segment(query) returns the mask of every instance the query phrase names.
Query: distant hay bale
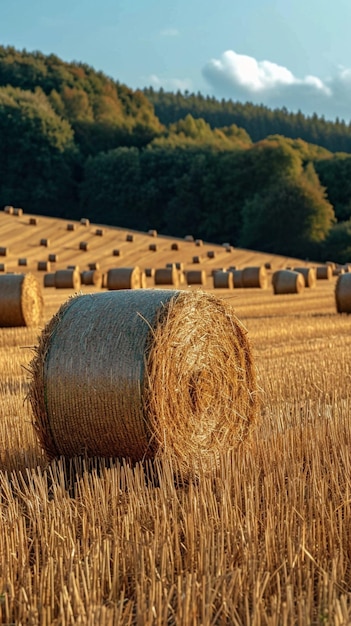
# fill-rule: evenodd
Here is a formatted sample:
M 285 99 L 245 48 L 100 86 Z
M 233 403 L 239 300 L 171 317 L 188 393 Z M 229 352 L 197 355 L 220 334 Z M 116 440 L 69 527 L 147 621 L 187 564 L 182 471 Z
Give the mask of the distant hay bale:
M 325 264 L 330 266 L 333 272 L 336 268 L 336 263 L 332 261 L 326 261 Z
M 206 271 L 204 270 L 190 270 L 185 273 L 185 275 L 186 281 L 188 285 L 205 285 L 207 280 Z
M 157 230 L 151 229 L 148 231 L 148 235 L 152 237 L 157 237 L 158 235 Z
M 229 253 L 232 252 L 232 247 L 230 246 L 226 246 L 225 249 L 225 251 Z
M 336 283 L 335 292 L 335 296 L 336 308 L 338 313 L 344 313 L 351 314 L 351 273 L 344 273 L 339 276 Z
M 122 256 L 121 251 L 118 249 L 114 249 L 112 254 L 114 255 L 112 256 Z
M 310 288 L 315 288 L 316 284 L 316 272 L 315 268 L 309 267 L 295 267 L 293 271 L 301 273 L 303 275 L 305 283 L 305 287 Z
M 43 282 L 44 288 L 54 288 L 55 286 L 55 273 L 46 273 L 43 278 Z
M 186 235 L 184 238 L 185 241 L 190 242 L 194 242 L 194 238 L 193 235 Z
M 83 226 L 90 226 L 90 220 L 87 218 L 81 218 L 80 220 L 80 224 Z
M 156 252 L 157 250 L 157 244 L 149 244 L 149 251 L 153 251 Z
M 182 262 L 168 262 L 170 263 L 166 263 L 166 267 L 169 268 L 175 267 L 178 270 L 184 271 L 184 263 Z
M 76 227 L 77 226 L 73 223 L 68 223 L 66 227 L 66 230 L 69 231 L 74 231 Z
M 179 244 L 175 242 L 174 241 L 171 245 L 171 250 L 179 250 Z
M 141 289 L 145 289 L 147 286 L 147 280 L 145 271 L 140 271 L 140 287 Z
M 137 266 L 133 267 L 112 268 L 108 270 L 107 275 L 107 289 L 111 290 L 134 289 L 140 289 L 140 268 Z
M 202 257 L 199 255 L 197 255 L 192 257 L 192 263 L 195 264 L 200 264 L 202 260 Z
M 179 286 L 179 275 L 178 270 L 174 267 L 168 267 L 164 268 L 156 268 L 154 278 L 155 285 L 171 285 L 175 287 Z
M 40 239 L 40 244 L 41 246 L 48 247 L 50 242 L 49 243 L 49 239 L 45 238 L 41 238 L 43 239 Z
M 305 280 L 303 275 L 299 272 L 291 270 L 282 269 L 274 272 L 272 279 L 273 292 L 277 295 L 284 294 L 299 294 L 303 292 L 305 287 Z
M 145 272 L 146 277 L 154 277 L 155 273 L 155 269 L 153 268 L 147 268 L 146 267 Z
M 195 241 L 195 245 L 199 247 L 202 247 L 203 245 L 203 240 L 201 239 L 196 239 Z
M 9 248 L 7 247 L 0 247 L 0 256 L 8 256 L 9 254 Z
M 100 265 L 99 262 L 90 262 L 92 263 L 88 263 L 88 268 L 91 270 L 98 270 L 100 269 Z
M 58 289 L 73 289 L 77 292 L 81 286 L 81 281 L 80 274 L 78 269 L 70 269 L 65 269 L 55 271 L 55 287 Z
M 211 271 L 211 276 L 212 276 L 217 272 L 227 271 L 227 268 L 223 267 L 219 268 L 212 268 Z
M 0 272 L 5 272 L 6 270 L 6 264 L 2 263 L 0 263 Z
M 97 228 L 95 231 L 95 235 L 98 236 L 103 236 L 104 234 L 104 230 L 100 228 Z
M 101 288 L 102 286 L 102 274 L 100 270 L 86 270 L 81 273 L 81 283 L 84 285 L 92 285 Z
M 13 215 L 14 209 L 15 208 L 11 205 L 5 205 L 4 207 L 4 211 L 6 214 Z
M 332 278 L 333 272 L 332 267 L 329 265 L 324 265 L 320 266 L 316 266 L 316 276 L 317 280 L 329 280 Z
M 211 250 L 210 250 L 208 251 L 207 252 L 207 257 L 211 259 L 215 258 L 215 251 Z
M 48 256 L 48 260 L 51 262 L 55 263 L 58 262 L 59 258 L 57 254 L 53 253 L 50 253 Z
M 13 210 L 13 215 L 16 216 L 22 216 L 23 214 L 23 209 L 18 207 L 14 207 Z
M 89 246 L 88 242 L 84 241 L 81 241 L 79 244 L 79 250 L 86 251 L 88 251 Z
M 30 217 L 29 220 L 29 225 L 37 225 L 38 223 L 38 221 L 36 217 Z
M 26 258 L 23 257 L 18 259 L 18 266 L 27 266 L 27 258 Z
M 37 270 L 40 271 L 50 272 L 51 266 L 51 265 L 50 261 L 39 261 L 37 264 Z
M 73 270 L 79 272 L 80 270 L 80 266 L 78 265 L 68 265 L 67 268 L 69 270 Z
M 224 242 L 223 244 L 222 242 L 222 247 L 227 248 L 227 247 L 231 247 L 231 244 L 228 242 Z
M 0 327 L 10 327 L 25 326 L 32 327 L 37 326 L 41 323 L 42 319 L 44 304 L 40 285 L 36 277 L 30 273 L 24 274 L 8 274 L 0 276 Z
M 216 271 L 213 275 L 213 287 L 215 288 L 228 289 L 232 289 L 235 285 L 234 286 L 233 276 L 232 272 L 226 271 Z
M 124 459 L 134 462 L 150 459 L 166 460 L 171 463 L 176 476 L 187 479 L 204 472 L 214 472 L 218 467 L 222 456 L 248 443 L 258 420 L 258 390 L 251 348 L 246 331 L 227 302 L 201 291 L 183 292 L 172 290 L 139 290 L 101 293 L 77 296 L 65 302 L 43 330 L 32 362 L 29 395 L 36 431 L 42 446 L 49 458 L 83 455 Z
M 134 235 L 132 234 L 127 234 L 126 237 L 126 241 L 129 242 L 133 242 L 134 240 Z
M 242 284 L 244 288 L 259 288 L 263 289 L 267 288 L 268 281 L 266 269 L 263 265 L 255 267 L 249 267 L 243 268 L 242 273 Z
M 272 268 L 271 263 L 269 262 L 265 262 L 264 265 L 265 269 L 271 270 Z

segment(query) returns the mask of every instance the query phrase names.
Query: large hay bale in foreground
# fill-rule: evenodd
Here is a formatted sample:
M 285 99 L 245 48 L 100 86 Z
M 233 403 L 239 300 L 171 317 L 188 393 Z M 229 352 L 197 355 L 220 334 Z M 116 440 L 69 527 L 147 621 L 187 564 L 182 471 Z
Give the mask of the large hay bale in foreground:
M 303 275 L 305 283 L 305 287 L 311 288 L 315 288 L 316 284 L 316 272 L 315 268 L 309 267 L 296 267 L 293 271 L 301 273 Z
M 9 274 L 0 276 L 0 327 L 11 327 L 24 326 L 33 327 L 41 324 L 44 304 L 40 284 L 34 275 L 30 273 L 24 274 Z
M 55 273 L 55 287 L 59 289 L 64 288 L 74 289 L 76 291 L 80 289 L 81 285 L 81 281 L 79 269 L 74 269 L 66 268 L 68 269 L 57 270 Z
M 107 271 L 107 288 L 111 290 L 139 289 L 141 285 L 140 281 L 141 277 L 140 267 L 136 266 L 132 267 L 112 268 Z
M 175 469 L 185 477 L 200 468 L 211 470 L 217 466 L 220 455 L 236 448 L 248 438 L 257 420 L 257 387 L 249 342 L 245 331 L 228 303 L 202 291 L 189 292 L 150 290 L 108 292 L 77 296 L 67 301 L 44 329 L 31 366 L 32 376 L 29 396 L 34 414 L 34 423 L 41 443 L 49 457 L 87 455 L 125 458 L 135 461 L 166 458 L 173 461 Z
M 242 286 L 245 288 L 260 288 L 264 289 L 267 288 L 268 281 L 267 276 L 267 272 L 265 266 L 261 265 L 256 267 L 247 267 L 242 270 Z
M 299 294 L 304 290 L 305 286 L 305 279 L 301 273 L 296 271 L 283 269 L 278 271 L 274 272 L 272 279 L 273 290 L 274 294 Z
M 351 273 L 347 273 L 343 274 L 340 274 L 337 280 L 335 290 L 335 296 L 336 308 L 338 313 L 346 313 L 351 314 Z

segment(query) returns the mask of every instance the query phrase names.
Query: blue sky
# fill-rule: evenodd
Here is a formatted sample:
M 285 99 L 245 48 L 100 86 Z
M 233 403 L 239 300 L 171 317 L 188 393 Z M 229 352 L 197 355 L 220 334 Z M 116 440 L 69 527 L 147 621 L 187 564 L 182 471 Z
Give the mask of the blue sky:
M 54 53 L 65 61 L 82 61 L 133 88 L 152 86 L 157 89 L 161 87 L 168 91 L 187 90 L 245 102 L 261 103 L 273 108 L 285 106 L 290 110 L 311 114 L 315 112 L 328 118 L 351 120 L 351 0 L 75 0 L 0 0 L 0 43 L 29 51 L 39 50 L 45 54 Z

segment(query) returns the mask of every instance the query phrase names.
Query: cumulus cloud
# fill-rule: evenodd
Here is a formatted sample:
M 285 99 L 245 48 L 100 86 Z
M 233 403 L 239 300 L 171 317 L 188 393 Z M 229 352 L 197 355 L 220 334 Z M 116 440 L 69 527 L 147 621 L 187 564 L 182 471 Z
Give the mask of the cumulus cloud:
M 298 78 L 287 68 L 267 60 L 259 61 L 250 56 L 239 54 L 231 50 L 226 50 L 219 59 L 212 59 L 205 66 L 202 71 L 204 77 L 213 89 L 214 95 L 241 101 L 248 101 L 258 104 L 263 104 L 272 108 L 285 106 L 288 110 L 295 111 L 300 110 L 306 114 L 316 113 L 331 118 L 339 117 L 347 120 L 351 119 L 351 69 L 342 67 L 336 68 L 335 75 L 324 79 L 311 75 L 307 75 L 302 78 Z
M 179 79 L 181 78 L 162 78 L 154 74 L 153 74 L 148 77 L 148 83 L 156 89 L 160 89 L 161 87 L 166 91 L 192 91 L 192 81 L 187 78 Z

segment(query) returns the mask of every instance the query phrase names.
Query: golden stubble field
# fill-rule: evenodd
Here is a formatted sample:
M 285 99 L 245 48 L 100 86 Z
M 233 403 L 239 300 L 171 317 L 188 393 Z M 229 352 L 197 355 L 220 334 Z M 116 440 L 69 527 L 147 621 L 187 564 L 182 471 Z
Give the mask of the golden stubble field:
M 335 313 L 335 277 L 297 295 L 274 296 L 269 289 L 212 290 L 216 295 L 230 301 L 250 337 L 262 397 L 262 419 L 251 447 L 224 456 L 214 477 L 201 477 L 196 484 L 176 485 L 169 464 L 132 468 L 118 460 L 75 459 L 47 462 L 36 440 L 28 401 L 28 366 L 41 328 L 0 328 L 1 445 L 0 450 L 0 622 L 4 624 L 63 625 L 220 625 L 351 624 L 351 384 L 351 317 Z M 66 233 L 64 221 L 38 217 L 38 226 L 28 226 L 28 215 L 19 218 L 0 214 L 0 246 L 9 246 L 8 271 L 19 271 L 16 258 L 28 256 L 27 270 L 42 278 L 35 265 L 50 251 L 59 254 L 62 264 L 100 261 L 103 269 L 117 265 L 109 253 L 126 231 L 107 229 L 103 237 L 94 236 L 94 229 Z M 167 238 L 157 238 L 160 251 L 148 252 L 149 237 L 138 233 L 119 264 L 159 267 L 172 260 Z M 207 289 L 211 290 L 210 270 L 218 265 L 255 265 L 269 261 L 275 270 L 295 260 L 238 250 L 227 253 L 218 246 L 204 245 L 219 252 L 216 259 L 203 261 L 209 276 Z M 45 289 L 45 322 L 50 318 L 72 291 Z M 189 266 L 196 244 L 182 245 L 177 259 Z M 78 252 L 78 242 L 91 236 L 91 252 Z M 53 240 L 49 251 L 38 245 L 41 236 Z

